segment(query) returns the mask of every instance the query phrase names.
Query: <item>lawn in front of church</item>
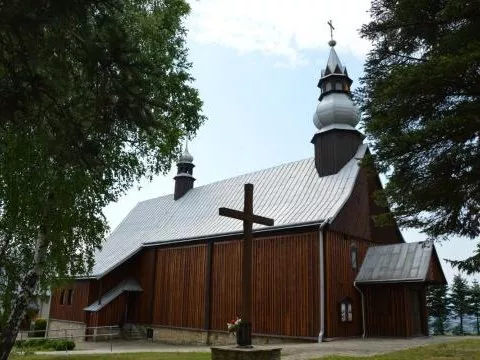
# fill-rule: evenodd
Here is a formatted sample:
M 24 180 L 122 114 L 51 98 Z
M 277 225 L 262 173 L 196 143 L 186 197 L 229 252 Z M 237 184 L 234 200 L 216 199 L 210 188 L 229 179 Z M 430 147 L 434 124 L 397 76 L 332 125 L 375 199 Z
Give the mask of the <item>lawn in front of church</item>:
M 331 360 L 356 360 L 360 359 L 379 360 L 442 360 L 446 359 L 453 360 L 480 360 L 480 338 L 478 339 L 462 340 L 443 343 L 439 343 L 390 353 L 382 355 L 375 355 L 370 357 L 334 356 L 319 357 L 314 354 L 310 353 L 308 358 L 312 359 Z M 103 353 L 96 355 L 83 355 L 77 354 L 73 351 L 68 353 L 62 352 L 58 354 L 50 355 L 14 355 L 9 358 L 13 360 L 105 360 L 192 360 L 210 360 L 210 353 L 201 352 L 163 353 L 156 352 L 152 353 L 121 353 L 107 354 Z M 289 352 L 289 355 L 281 358 L 291 360 L 296 358 L 295 353 Z M 308 359 L 302 355 L 300 349 L 298 354 L 302 360 Z
M 476 340 L 467 340 L 444 343 L 440 343 L 426 346 L 418 347 L 406 350 L 398 351 L 382 355 L 377 355 L 369 357 L 363 358 L 347 356 L 329 356 L 320 358 L 323 360 L 356 360 L 360 359 L 379 360 L 438 360 L 442 359 L 459 360 L 480 360 L 480 339 Z

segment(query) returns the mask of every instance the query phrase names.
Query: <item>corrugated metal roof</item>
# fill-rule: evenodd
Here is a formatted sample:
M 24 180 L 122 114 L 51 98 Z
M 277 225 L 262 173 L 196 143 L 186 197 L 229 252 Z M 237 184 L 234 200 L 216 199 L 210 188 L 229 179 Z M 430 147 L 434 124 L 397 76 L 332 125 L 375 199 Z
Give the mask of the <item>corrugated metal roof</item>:
M 122 294 L 123 292 L 128 291 L 132 291 L 139 292 L 143 291 L 140 285 L 135 279 L 131 278 L 127 278 L 122 281 L 116 286 L 101 297 L 100 302 L 97 300 L 93 303 L 87 307 L 82 310 L 86 311 L 95 312 L 101 310 L 105 306 Z
M 173 201 L 173 194 L 141 202 L 134 208 L 108 238 L 101 251 L 97 252 L 92 276 L 100 277 L 137 252 L 142 246 L 159 242 L 180 241 L 186 239 L 194 239 L 241 232 L 242 224 L 239 220 L 218 216 L 218 207 L 226 207 L 243 210 L 244 183 L 254 183 L 254 212 L 259 215 L 275 219 L 275 228 L 333 219 L 351 194 L 359 169 L 358 160 L 364 156 L 367 145 L 361 145 L 354 158 L 343 167 L 337 174 L 323 177 L 318 176 L 313 158 L 293 162 L 194 188 L 177 200 Z M 254 225 L 254 231 L 265 227 L 261 225 Z
M 382 282 L 422 282 L 426 281 L 429 266 L 433 251 L 433 244 L 426 242 L 416 242 L 414 243 L 405 243 L 372 247 L 369 248 L 355 281 L 359 284 Z

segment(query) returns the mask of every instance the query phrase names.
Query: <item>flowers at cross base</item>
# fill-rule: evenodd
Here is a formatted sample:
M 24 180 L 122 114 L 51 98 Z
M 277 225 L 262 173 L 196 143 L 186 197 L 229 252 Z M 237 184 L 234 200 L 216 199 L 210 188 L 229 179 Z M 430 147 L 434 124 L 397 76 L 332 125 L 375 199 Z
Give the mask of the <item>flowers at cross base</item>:
M 227 322 L 227 329 L 229 333 L 234 333 L 232 334 L 236 335 L 236 333 L 239 328 L 241 321 L 241 317 L 240 319 L 237 315 L 236 319 Z

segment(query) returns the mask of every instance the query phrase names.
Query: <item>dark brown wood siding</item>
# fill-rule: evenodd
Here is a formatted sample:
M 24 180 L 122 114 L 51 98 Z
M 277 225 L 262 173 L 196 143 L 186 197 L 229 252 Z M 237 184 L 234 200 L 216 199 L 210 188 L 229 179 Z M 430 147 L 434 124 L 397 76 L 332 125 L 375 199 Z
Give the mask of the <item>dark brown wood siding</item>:
M 381 284 L 361 287 L 365 297 L 366 335 L 372 337 L 382 336 L 405 337 L 428 335 L 428 329 L 425 286 L 424 284 L 411 285 L 409 284 Z
M 441 284 L 446 285 L 447 283 L 445 276 L 441 267 L 441 265 L 437 254 L 436 251 L 433 251 L 430 261 L 429 267 L 427 275 L 427 282 L 430 284 Z
M 359 146 L 362 142 L 361 134 L 357 131 L 336 130 L 336 129 L 321 133 L 318 133 L 313 137 L 312 142 L 315 147 L 315 165 L 320 176 L 325 176 L 337 173 L 349 160 L 351 160 L 357 151 Z
M 319 332 L 319 263 L 318 232 L 299 233 L 254 238 L 253 280 L 253 312 L 252 316 L 253 332 L 259 334 L 270 334 L 301 337 L 317 337 Z M 241 261 L 242 253 L 240 240 L 225 242 L 215 243 L 213 253 L 212 294 L 212 317 L 211 322 L 213 330 L 226 330 L 226 322 L 233 319 L 237 315 L 241 316 L 240 290 L 241 280 Z
M 58 288 L 53 291 L 50 306 L 50 318 L 55 319 L 82 322 L 86 321 L 83 309 L 88 306 L 89 290 L 89 280 L 78 280 L 76 281 Z M 73 290 L 71 305 L 67 304 L 68 290 Z M 64 300 L 62 305 L 60 300 L 62 293 L 64 290 Z
M 369 246 L 375 245 L 374 243 L 352 237 L 331 231 L 326 231 L 326 235 L 324 239 L 325 278 L 326 282 L 325 290 L 326 294 L 326 332 L 325 336 L 330 338 L 337 337 L 341 337 L 358 336 L 362 334 L 362 318 L 361 297 L 358 291 L 354 286 L 354 281 Z M 351 299 L 352 305 L 352 322 L 341 322 L 340 315 L 340 301 L 345 298 Z M 353 245 L 358 249 L 357 256 L 357 271 L 352 268 L 351 254 Z
M 370 286 L 366 286 L 361 290 L 364 292 L 365 300 L 366 335 L 370 337 L 384 336 L 405 337 L 410 336 L 410 323 L 407 317 L 410 311 L 405 287 L 400 285 L 387 285 L 382 285 Z
M 213 243 L 212 266 L 211 282 L 212 286 L 211 307 L 211 329 L 218 330 L 226 330 L 226 323 L 234 319 L 241 314 L 241 267 L 242 251 L 241 242 L 237 240 L 236 241 L 220 242 Z M 252 279 L 256 279 L 255 272 Z
M 115 304 L 108 304 L 102 310 L 98 318 L 102 325 L 113 325 L 117 324 L 124 314 L 128 315 L 128 319 L 123 319 L 123 321 L 138 323 L 150 323 L 151 319 L 153 287 L 152 289 L 154 270 L 154 261 L 155 251 L 152 247 L 144 249 L 100 279 L 92 283 L 91 290 L 92 294 L 89 298 L 94 298 L 93 302 L 127 278 L 133 278 L 138 281 L 143 290 L 141 293 L 133 293 L 127 296 L 135 297 L 135 301 L 130 301 L 128 311 L 122 310 Z M 121 314 L 117 312 L 113 309 L 117 309 Z M 108 316 L 112 317 L 109 320 Z
M 207 244 L 202 244 L 193 246 L 157 249 L 157 257 L 153 320 L 153 324 L 166 326 L 201 329 L 204 325 L 205 293 L 205 271 L 207 255 Z
M 403 242 L 400 233 L 396 224 L 392 225 L 376 226 L 373 217 L 380 214 L 388 212 L 388 208 L 383 208 L 377 205 L 374 200 L 374 193 L 382 188 L 377 175 L 370 174 L 364 169 L 360 169 L 354 188 L 351 195 L 343 207 L 330 226 L 331 230 L 347 234 L 362 239 L 385 244 Z

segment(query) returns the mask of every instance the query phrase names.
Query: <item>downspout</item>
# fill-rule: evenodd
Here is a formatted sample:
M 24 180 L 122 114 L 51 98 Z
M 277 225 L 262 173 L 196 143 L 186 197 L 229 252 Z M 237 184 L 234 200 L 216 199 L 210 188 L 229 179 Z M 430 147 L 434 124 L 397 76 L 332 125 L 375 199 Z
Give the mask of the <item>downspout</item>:
M 366 336 L 366 332 L 365 313 L 365 307 L 364 294 L 358 286 L 357 285 L 355 280 L 354 282 L 354 286 L 358 291 L 361 295 L 362 311 L 362 330 L 363 328 L 362 338 L 365 338 Z
M 318 342 L 320 343 L 324 341 L 325 329 L 325 278 L 324 249 L 324 242 L 323 229 L 327 222 L 327 219 L 321 224 L 319 226 L 319 254 L 320 290 L 320 332 L 318 336 Z

